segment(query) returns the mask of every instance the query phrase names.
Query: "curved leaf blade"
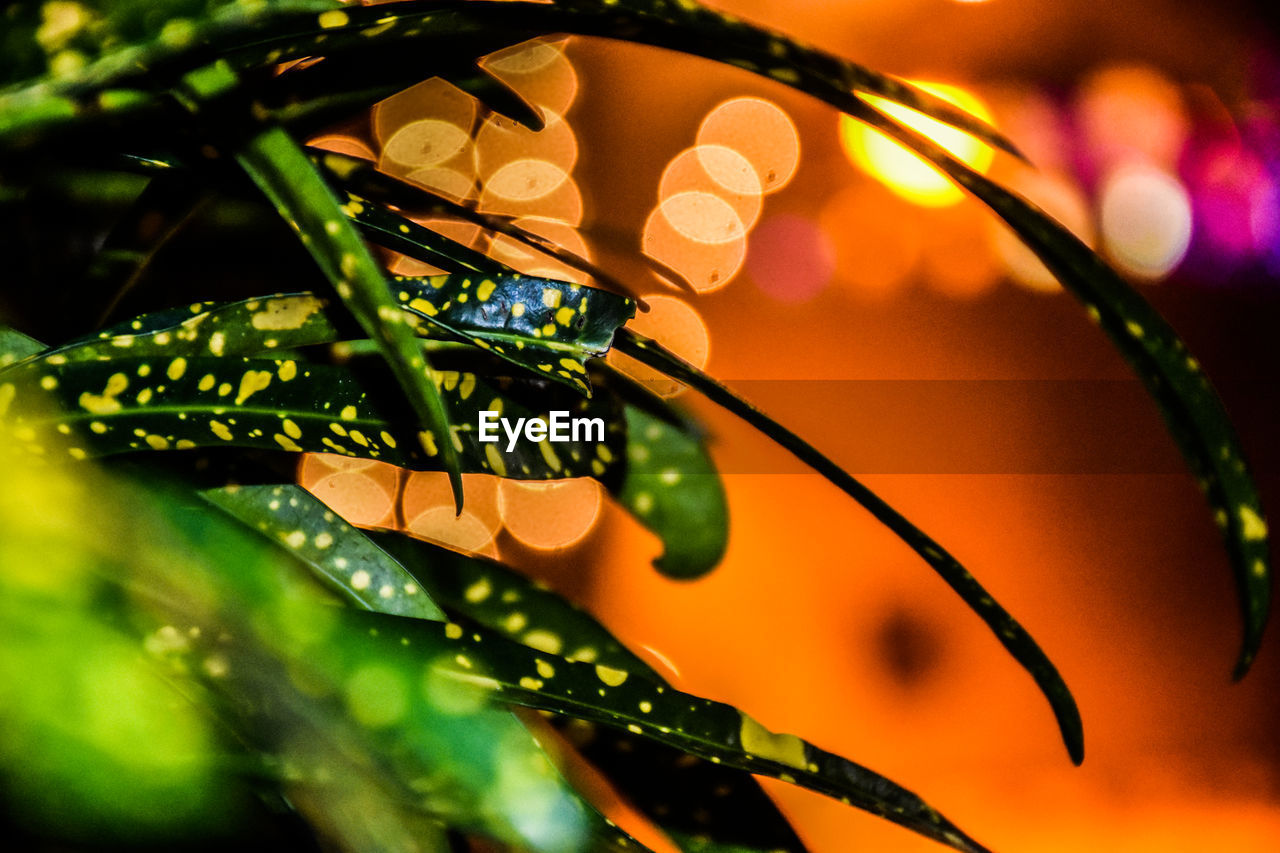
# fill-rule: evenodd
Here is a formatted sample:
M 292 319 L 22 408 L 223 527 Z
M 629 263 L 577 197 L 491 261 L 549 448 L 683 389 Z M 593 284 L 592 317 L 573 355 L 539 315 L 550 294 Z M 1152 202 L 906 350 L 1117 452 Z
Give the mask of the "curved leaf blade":
M 463 555 L 395 532 L 370 532 L 370 539 L 391 555 L 447 610 L 522 645 L 572 660 L 603 665 L 660 681 L 660 677 L 648 664 L 631 652 L 589 613 L 516 571 L 495 561 Z
M 424 429 L 443 436 L 452 428 L 443 399 L 425 375 L 430 366 L 386 288 L 382 272 L 340 208 L 337 200 L 293 139 L 280 127 L 267 127 L 235 151 L 238 162 L 296 232 L 351 313 L 376 343 Z M 221 87 L 234 86 L 236 78 L 223 66 L 211 66 L 213 79 L 206 81 L 194 74 L 186 76 L 187 88 L 194 92 L 193 104 L 221 94 Z M 461 512 L 463 501 L 460 460 L 451 441 L 437 446 L 445 472 L 449 474 L 457 511 Z
M 380 613 L 441 622 L 446 618 L 429 594 L 403 566 L 360 531 L 341 519 L 310 493 L 295 485 L 265 485 L 202 490 L 201 497 L 287 550 L 351 605 Z M 613 850 L 646 849 L 575 794 L 579 812 L 584 815 L 592 836 Z
M 343 24 L 325 27 L 300 17 L 297 31 L 284 38 L 266 38 L 235 53 L 238 67 L 251 67 L 274 61 L 315 54 L 315 36 L 323 34 L 326 55 L 368 50 L 371 45 L 395 45 L 402 42 L 473 38 L 482 33 L 507 32 L 512 42 L 552 33 L 591 35 L 649 44 L 732 65 L 811 94 L 843 110 L 857 91 L 879 96 L 916 110 L 969 133 L 987 143 L 1021 157 L 1020 151 L 995 129 L 943 99 L 891 77 L 798 42 L 786 36 L 692 2 L 669 3 L 658 0 L 555 0 L 545 3 L 484 0 L 439 3 L 405 2 L 384 8 L 350 9 Z
M 1069 291 L 1076 295 L 1145 384 L 1161 412 L 1188 465 L 1199 480 L 1227 546 L 1241 607 L 1244 636 L 1234 675 L 1238 680 L 1248 671 L 1257 653 L 1270 610 L 1271 576 L 1267 526 L 1261 502 L 1238 439 L 1219 398 L 1199 364 L 1173 329 L 1147 301 L 1078 238 L 1038 208 L 965 166 L 931 140 L 900 125 L 865 104 L 853 114 L 920 154 L 993 210 L 1011 228 Z
M 304 489 L 293 484 L 234 486 L 200 491 L 203 499 L 287 550 L 348 602 L 394 615 L 444 622 L 446 616 L 432 598 L 394 558 Z
M 751 424 L 855 500 L 924 559 L 989 627 L 1009 653 L 1028 671 L 1050 704 L 1070 756 L 1077 765 L 1083 760 L 1084 749 L 1082 723 L 1076 701 L 1052 662 L 1026 630 L 986 590 L 960 562 L 868 488 L 831 461 L 818 450 L 718 382 L 653 341 L 624 328 L 616 338 L 614 347 L 639 361 L 697 389 L 709 399 Z
M 734 707 L 670 689 L 660 684 L 600 665 L 569 661 L 484 632 L 467 632 L 455 623 L 440 624 L 375 614 L 350 612 L 351 625 L 377 628 L 377 641 L 406 646 L 435 661 L 440 671 L 462 682 L 492 691 L 502 701 L 617 727 L 732 768 L 781 779 L 868 811 L 960 851 L 979 853 L 986 850 L 917 796 L 868 769 L 791 736 L 770 731 L 753 718 Z
M 725 842 L 756 842 L 762 850 L 803 853 L 804 849 L 786 820 L 750 776 L 638 736 L 626 730 L 601 726 L 584 720 L 555 717 L 551 720 L 574 747 L 610 780 L 614 787 L 686 850 L 717 852 Z M 371 531 L 370 538 L 398 560 L 458 622 L 477 624 L 535 650 L 628 673 L 669 687 L 664 679 L 592 616 L 556 593 L 498 562 L 463 555 L 396 533 Z M 696 842 L 694 835 L 706 835 L 717 841 Z

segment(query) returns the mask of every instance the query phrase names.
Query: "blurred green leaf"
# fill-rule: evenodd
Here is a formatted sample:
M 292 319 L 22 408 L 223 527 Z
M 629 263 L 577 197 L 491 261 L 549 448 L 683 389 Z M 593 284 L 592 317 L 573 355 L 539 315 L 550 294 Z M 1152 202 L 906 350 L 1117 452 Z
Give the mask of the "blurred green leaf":
M 296 558 L 305 564 L 332 589 L 349 602 L 394 615 L 442 621 L 446 616 L 418 583 L 394 558 L 304 489 L 292 484 L 235 486 L 204 490 L 200 494 L 207 501 L 288 550 Z
M 680 579 L 696 579 L 718 566 L 727 548 L 729 532 L 728 511 L 723 483 L 705 446 L 705 437 L 695 425 L 656 398 L 641 405 L 631 402 L 626 407 L 627 435 L 627 469 L 616 497 L 642 525 L 656 533 L 664 544 L 664 553 L 653 562 L 663 574 Z

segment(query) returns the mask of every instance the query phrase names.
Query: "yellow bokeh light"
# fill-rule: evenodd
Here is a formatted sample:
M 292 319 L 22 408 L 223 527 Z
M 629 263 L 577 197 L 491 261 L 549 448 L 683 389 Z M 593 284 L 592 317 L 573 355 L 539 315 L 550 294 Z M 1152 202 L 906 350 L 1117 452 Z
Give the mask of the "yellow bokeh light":
M 963 192 L 936 168 L 899 143 L 847 115 L 841 115 L 839 133 L 842 145 L 854 163 L 902 197 L 922 206 L 941 207 L 956 204 L 964 198 Z M 871 96 L 864 96 L 869 103 L 892 118 L 928 137 L 975 170 L 985 173 L 994 159 L 994 150 L 970 135 L 904 106 Z M 976 96 L 957 86 L 912 80 L 915 85 L 952 103 L 964 110 L 988 122 L 993 121 L 989 110 Z

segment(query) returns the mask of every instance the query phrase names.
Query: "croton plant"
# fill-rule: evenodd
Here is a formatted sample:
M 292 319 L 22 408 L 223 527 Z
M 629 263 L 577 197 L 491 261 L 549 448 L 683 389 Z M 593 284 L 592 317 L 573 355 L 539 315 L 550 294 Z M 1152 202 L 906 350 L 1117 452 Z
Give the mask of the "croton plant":
M 816 98 L 916 151 L 999 216 L 1061 281 L 1143 380 L 1202 488 L 1230 553 L 1245 626 L 1237 676 L 1253 661 L 1267 616 L 1270 585 L 1264 515 L 1229 420 L 1194 356 L 1141 296 L 1063 226 L 874 106 L 886 101 L 912 108 L 1020 158 L 1017 148 L 994 129 L 926 91 L 687 0 L 413 0 L 361 7 L 328 0 L 50 0 L 8 4 L 0 14 L 0 245 L 4 246 L 0 341 L 0 438 L 6 474 L 0 503 L 0 777 L 10 819 L 41 844 L 190 843 L 247 832 L 276 843 L 359 849 L 450 850 L 477 844 L 542 852 L 645 848 L 600 809 L 600 786 L 609 785 L 682 851 L 802 851 L 805 846 L 753 777 L 773 777 L 858 807 L 961 852 L 986 849 L 913 792 L 853 761 L 765 727 L 744 710 L 679 691 L 586 612 L 510 567 L 391 532 L 356 529 L 295 483 L 297 455 L 316 451 L 447 473 L 460 509 L 463 472 L 526 480 L 592 477 L 665 545 L 656 570 L 690 580 L 711 571 L 723 556 L 730 527 L 724 492 L 697 422 L 599 358 L 612 348 L 683 383 L 757 427 L 872 513 L 948 583 L 1035 681 L 1055 714 L 1071 761 L 1084 758 L 1081 719 L 1069 689 L 1035 641 L 951 554 L 848 473 L 724 385 L 625 325 L 645 305 L 628 282 L 504 218 L 385 174 L 367 161 L 305 145 L 321 130 L 427 78 L 442 77 L 492 111 L 537 131 L 544 116 L 484 69 L 487 54 L 554 33 L 640 42 L 767 77 Z M 427 217 L 461 220 L 523 242 L 591 275 L 591 286 L 524 275 L 419 223 Z M 605 425 L 561 444 L 480 441 L 479 413 L 543 420 L 556 410 Z M 150 264 L 158 249 L 201 209 L 208 236 L 176 264 Z M 377 259 L 386 248 L 444 271 L 427 277 L 391 276 Z M 209 265 L 239 271 L 193 289 L 183 270 Z M 584 759 L 597 770 L 589 785 L 575 769 Z

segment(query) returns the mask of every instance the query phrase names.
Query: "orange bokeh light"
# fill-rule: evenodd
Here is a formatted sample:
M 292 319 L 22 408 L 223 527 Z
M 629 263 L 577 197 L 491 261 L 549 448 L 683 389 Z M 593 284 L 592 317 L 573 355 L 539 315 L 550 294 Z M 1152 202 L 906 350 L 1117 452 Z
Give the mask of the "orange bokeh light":
M 602 502 L 600 485 L 594 479 L 579 478 L 543 482 L 502 479 L 498 487 L 498 509 L 509 534 L 524 545 L 541 550 L 567 548 L 581 541 L 594 526 L 599 516 Z

